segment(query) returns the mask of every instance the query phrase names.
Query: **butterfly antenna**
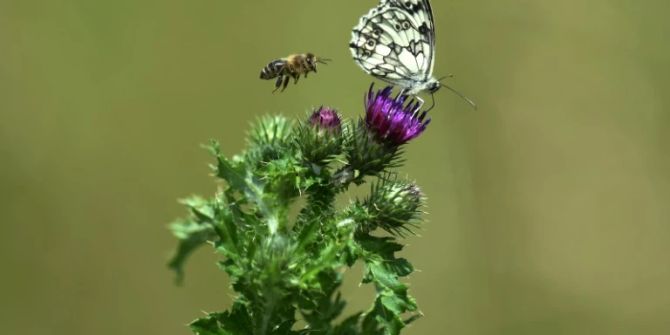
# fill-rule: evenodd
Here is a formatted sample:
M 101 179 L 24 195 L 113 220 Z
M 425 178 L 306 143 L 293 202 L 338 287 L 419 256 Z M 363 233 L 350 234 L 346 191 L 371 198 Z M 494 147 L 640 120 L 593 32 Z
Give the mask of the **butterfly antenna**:
M 448 89 L 467 102 L 475 110 L 479 109 L 478 108 L 476 104 L 469 98 L 463 94 L 449 86 L 445 84 L 441 83 L 440 84 L 441 86 L 446 88 Z

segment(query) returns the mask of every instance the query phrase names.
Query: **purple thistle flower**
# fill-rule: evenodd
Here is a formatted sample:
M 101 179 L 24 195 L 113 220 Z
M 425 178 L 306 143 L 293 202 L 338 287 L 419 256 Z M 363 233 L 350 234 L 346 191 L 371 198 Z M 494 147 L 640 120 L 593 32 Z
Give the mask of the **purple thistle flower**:
M 419 136 L 426 128 L 431 119 L 426 119 L 427 111 L 421 112 L 420 110 L 421 104 L 413 99 L 407 100 L 408 96 L 403 94 L 399 94 L 395 97 L 391 97 L 392 87 L 390 86 L 374 93 L 373 89 L 374 83 L 371 87 L 365 100 L 366 110 L 366 122 L 367 128 L 373 132 L 381 141 L 386 141 L 393 145 L 398 146 L 403 144 Z
M 341 119 L 337 111 L 329 107 L 322 107 L 313 112 L 309 119 L 309 123 L 313 126 L 324 130 L 331 131 L 339 133 L 341 130 Z

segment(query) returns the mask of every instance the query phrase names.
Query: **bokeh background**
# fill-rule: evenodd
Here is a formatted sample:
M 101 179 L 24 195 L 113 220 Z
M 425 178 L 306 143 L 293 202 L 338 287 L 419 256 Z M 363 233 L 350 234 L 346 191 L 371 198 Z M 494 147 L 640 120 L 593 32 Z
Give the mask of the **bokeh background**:
M 185 212 L 175 199 L 195 193 L 209 195 L 216 189 L 207 167 L 210 157 L 198 146 L 211 138 L 220 139 L 227 154 L 240 152 L 248 123 L 260 114 L 279 113 L 298 118 L 315 105 L 333 105 L 352 118 L 362 114 L 362 95 L 372 80 L 353 64 L 347 46 L 352 26 L 377 1 L 270 1 L 74 0 L 58 1 L 0 0 L 0 250 L 0 332 L 4 334 L 166 334 L 189 334 L 185 324 L 205 311 L 224 310 L 231 302 L 225 275 L 215 268 L 213 251 L 202 248 L 189 263 L 185 287 L 176 287 L 165 263 L 175 244 L 165 225 Z M 405 334 L 670 334 L 670 134 L 670 61 L 668 1 L 597 0 L 534 1 L 512 0 L 485 1 L 433 0 L 438 36 L 435 75 L 456 74 L 449 83 L 479 102 L 478 112 L 445 90 L 439 93 L 428 132 L 407 147 L 407 165 L 400 170 L 421 184 L 429 197 L 429 215 L 420 236 L 411 238 L 405 254 L 421 270 L 408 279 L 424 314 Z M 275 57 L 310 50 L 335 61 L 284 93 L 272 95 L 272 83 L 257 79 L 261 67 Z M 366 307 L 371 293 L 355 284 L 360 273 L 353 270 L 344 294 L 352 298 L 352 311 Z

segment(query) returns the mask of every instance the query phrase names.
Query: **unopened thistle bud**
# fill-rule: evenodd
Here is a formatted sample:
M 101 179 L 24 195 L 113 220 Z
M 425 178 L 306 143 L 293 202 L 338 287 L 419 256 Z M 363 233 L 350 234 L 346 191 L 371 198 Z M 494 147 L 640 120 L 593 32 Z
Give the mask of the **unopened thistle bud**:
M 299 127 L 299 132 L 297 137 L 298 145 L 306 161 L 318 165 L 324 165 L 334 156 L 341 152 L 342 142 L 342 123 L 340 115 L 334 109 L 327 107 L 320 107 L 311 114 L 305 123 Z
M 421 212 L 420 210 L 424 202 L 424 198 L 422 192 L 416 184 L 410 182 L 386 179 L 373 186 L 369 198 L 364 201 L 362 205 L 366 208 L 367 216 L 367 229 L 372 230 L 379 227 L 391 233 L 401 235 L 405 232 L 411 232 L 411 228 L 416 225 L 420 217 Z
M 329 107 L 323 107 L 323 106 L 313 112 L 308 121 L 311 125 L 319 130 L 332 133 L 341 133 L 342 127 L 341 117 L 339 115 L 336 110 Z
M 293 123 L 283 116 L 261 117 L 253 126 L 247 137 L 247 141 L 249 145 L 249 149 L 246 153 L 248 163 L 254 165 L 263 163 L 281 156 L 282 152 L 288 148 L 290 144 L 289 139 L 292 133 Z
M 252 145 L 264 146 L 269 145 L 280 145 L 284 144 L 291 134 L 292 122 L 282 116 L 274 116 L 272 117 L 263 117 L 258 120 L 248 135 L 248 142 Z

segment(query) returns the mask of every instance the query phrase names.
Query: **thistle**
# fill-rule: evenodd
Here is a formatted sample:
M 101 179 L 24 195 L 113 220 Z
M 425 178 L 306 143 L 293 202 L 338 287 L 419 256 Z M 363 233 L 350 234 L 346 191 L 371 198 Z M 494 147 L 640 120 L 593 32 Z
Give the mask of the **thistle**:
M 337 185 L 346 185 L 352 182 L 358 184 L 362 183 L 366 176 L 376 176 L 388 169 L 400 167 L 401 146 L 422 134 L 428 126 L 430 119 L 426 119 L 426 112 L 421 112 L 419 103 L 400 93 L 393 98 L 391 86 L 375 92 L 372 84 L 365 97 L 365 118 L 361 118 L 358 122 L 351 125 L 348 131 L 349 139 L 345 147 L 346 158 L 349 164 L 341 169 L 336 175 Z
M 296 143 L 304 157 L 306 162 L 313 164 L 317 167 L 323 165 L 341 153 L 342 141 L 342 121 L 340 116 L 334 109 L 322 106 L 314 111 L 307 120 L 302 122 L 298 128 L 298 134 L 296 137 Z
M 331 108 L 322 106 L 318 109 L 310 116 L 308 121 L 310 125 L 318 129 L 326 132 L 335 133 L 341 133 L 341 125 L 342 123 L 341 118 L 337 112 L 337 111 Z
M 409 99 L 407 95 L 399 94 L 395 97 L 391 97 L 392 87 L 387 87 L 375 94 L 372 84 L 366 98 L 366 116 L 365 121 L 367 126 L 375 135 L 379 140 L 386 143 L 391 146 L 399 146 L 419 136 L 426 128 L 431 119 L 425 119 L 427 112 L 420 112 L 420 102 Z
M 281 116 L 261 118 L 249 132 L 246 151 L 232 159 L 223 156 L 216 141 L 207 146 L 216 161 L 213 167 L 214 175 L 225 182 L 225 187 L 210 198 L 192 197 L 181 202 L 189 209 L 188 216 L 174 223 L 170 228 L 181 243 L 169 266 L 181 277 L 186 259 L 198 247 L 211 244 L 221 256 L 220 266 L 229 276 L 236 295 L 230 310 L 210 314 L 191 323 L 190 327 L 196 335 L 300 335 L 315 334 L 338 335 L 395 335 L 421 315 L 414 300 L 408 293 L 408 288 L 400 279 L 414 271 L 407 259 L 395 257 L 403 247 L 397 240 L 411 232 L 419 223 L 424 196 L 416 184 L 397 178 L 392 170 L 401 166 L 401 147 L 424 132 L 429 121 L 416 103 L 404 95 L 391 96 L 392 87 L 374 93 L 371 86 L 365 102 L 365 117 L 355 121 L 344 120 L 333 108 L 319 107 L 303 120 L 292 122 Z M 373 285 L 377 293 L 370 309 L 347 316 L 341 316 L 346 302 L 339 292 L 346 269 L 361 261 L 366 269 L 361 283 Z M 348 206 L 338 207 L 335 201 L 337 195 L 346 192 L 352 183 L 361 184 L 369 181 L 372 185 L 370 194 L 365 199 L 352 201 Z M 390 233 L 383 237 L 377 235 L 381 230 Z M 299 212 L 293 220 L 289 212 Z
M 386 176 L 378 182 L 372 185 L 370 194 L 363 202 L 359 202 L 353 207 L 365 214 L 358 215 L 357 219 L 361 224 L 361 228 L 370 231 L 380 228 L 392 234 L 401 235 L 405 233 L 412 233 L 412 229 L 419 220 L 423 203 L 423 194 L 417 185 L 403 180 L 397 180 L 390 176 Z M 351 215 L 357 215 L 355 212 Z

